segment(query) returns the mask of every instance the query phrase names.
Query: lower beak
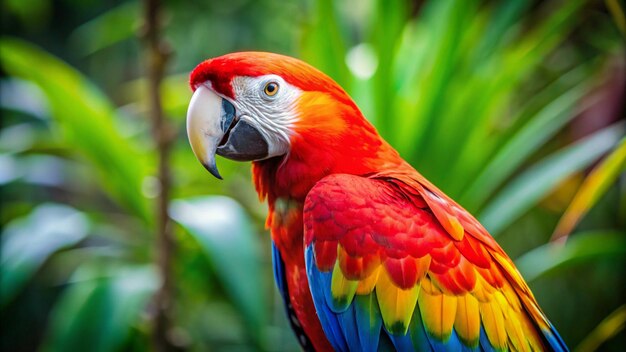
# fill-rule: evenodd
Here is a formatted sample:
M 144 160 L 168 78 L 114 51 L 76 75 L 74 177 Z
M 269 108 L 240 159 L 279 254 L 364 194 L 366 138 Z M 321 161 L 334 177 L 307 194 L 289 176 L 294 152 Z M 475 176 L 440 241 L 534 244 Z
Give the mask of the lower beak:
M 222 98 L 206 86 L 200 86 L 195 91 L 189 105 L 187 115 L 187 133 L 193 152 L 206 169 L 218 179 L 222 179 L 216 165 L 215 154 L 239 161 L 249 161 L 262 159 L 268 156 L 268 143 L 262 135 L 253 125 L 246 121 L 237 118 L 234 106 L 228 101 Z

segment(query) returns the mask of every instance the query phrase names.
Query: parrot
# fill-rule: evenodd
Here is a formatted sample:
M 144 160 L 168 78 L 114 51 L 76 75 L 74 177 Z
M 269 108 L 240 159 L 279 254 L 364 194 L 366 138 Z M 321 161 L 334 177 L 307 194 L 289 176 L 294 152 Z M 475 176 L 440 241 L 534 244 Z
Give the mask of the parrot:
M 240 162 L 251 162 L 253 183 L 260 200 L 268 203 L 266 226 L 270 231 L 274 280 L 283 300 L 288 320 L 303 351 L 568 351 L 567 346 L 539 306 L 531 291 L 512 261 L 478 220 L 419 173 L 381 136 L 342 87 L 327 75 L 304 61 L 280 54 L 250 51 L 232 53 L 202 61 L 191 71 L 189 82 L 193 92 L 187 111 L 186 128 L 192 151 L 205 169 L 218 179 L 222 179 L 216 164 L 216 155 Z

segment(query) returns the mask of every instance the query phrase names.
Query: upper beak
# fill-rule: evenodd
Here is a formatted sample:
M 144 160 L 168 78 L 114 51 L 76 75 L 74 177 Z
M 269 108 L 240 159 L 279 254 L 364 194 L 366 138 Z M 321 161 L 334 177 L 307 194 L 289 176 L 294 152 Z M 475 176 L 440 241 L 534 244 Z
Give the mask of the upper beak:
M 231 159 L 241 161 L 247 161 L 263 159 L 268 156 L 268 143 L 262 135 L 252 124 L 237 117 L 234 106 L 227 100 L 219 96 L 206 86 L 199 86 L 194 93 L 189 104 L 187 115 L 187 133 L 193 152 L 206 169 L 218 179 L 222 179 L 216 166 L 215 153 Z

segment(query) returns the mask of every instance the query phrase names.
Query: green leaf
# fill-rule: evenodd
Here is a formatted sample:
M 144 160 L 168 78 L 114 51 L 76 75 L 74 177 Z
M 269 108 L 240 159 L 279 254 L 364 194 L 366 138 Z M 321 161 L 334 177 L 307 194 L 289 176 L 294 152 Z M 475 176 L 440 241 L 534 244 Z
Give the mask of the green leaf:
M 493 53 L 498 52 L 506 41 L 507 36 L 502 34 L 507 34 L 521 17 L 527 9 L 532 3 L 529 1 L 517 1 L 513 2 L 501 2 L 496 4 L 494 9 L 489 14 L 489 21 L 483 35 L 475 39 L 477 43 L 472 43 L 471 54 L 473 60 L 473 64 L 479 65 L 481 61 L 489 58 Z
M 459 47 L 458 42 L 463 32 L 464 28 L 475 13 L 477 1 L 465 1 L 458 3 L 448 0 L 426 3 L 421 19 L 424 23 L 428 31 L 424 51 L 427 55 L 426 61 L 421 63 L 420 73 L 415 84 L 413 99 L 417 100 L 415 110 L 411 116 L 403 116 L 405 112 L 396 110 L 395 114 L 400 117 L 409 117 L 401 129 L 397 129 L 393 141 L 401 153 L 415 156 L 423 154 L 424 148 L 428 147 L 432 137 L 431 131 L 437 127 L 439 120 L 439 110 L 446 106 L 448 93 L 447 88 L 454 78 L 453 74 L 457 66 L 459 57 Z M 387 86 L 379 88 L 395 91 L 396 86 Z M 408 158 L 413 162 L 418 158 Z M 386 115 L 382 110 L 377 113 Z M 387 124 L 392 123 L 389 118 Z
M 253 231 L 250 220 L 240 205 L 231 198 L 220 196 L 186 198 L 174 201 L 170 207 L 170 215 L 198 241 L 215 269 L 217 276 L 243 315 L 250 328 L 253 335 L 258 336 L 258 329 L 264 320 L 266 300 L 260 270 L 259 243 Z
M 605 192 L 618 178 L 626 169 L 626 138 L 623 138 L 619 146 L 598 165 L 592 171 L 582 184 L 560 220 L 552 237 L 553 241 L 569 234 L 580 220 Z
M 418 153 L 426 154 L 435 153 L 440 146 L 437 142 L 437 138 L 441 133 L 448 134 L 450 125 L 446 124 L 442 116 L 448 108 L 451 98 L 449 88 L 452 88 L 457 77 L 455 77 L 461 64 L 462 55 L 460 43 L 463 39 L 466 29 L 477 12 L 478 1 L 465 1 L 461 2 L 449 1 L 440 1 L 447 4 L 443 10 L 442 18 L 433 17 L 428 20 L 432 24 L 436 22 L 441 35 L 435 35 L 432 39 L 430 51 L 433 56 L 432 66 L 424 77 L 427 83 L 421 93 L 421 106 L 415 119 L 423 121 L 418 127 L 420 132 L 415 135 L 415 140 L 418 144 L 415 148 Z
M 70 285 L 63 294 L 51 313 L 49 329 L 42 347 L 42 351 L 94 351 L 99 352 L 120 350 L 132 327 L 139 321 L 140 315 L 149 299 L 154 293 L 159 285 L 156 271 L 152 266 L 120 267 L 107 270 L 95 265 L 86 264 L 77 270 Z
M 84 55 L 89 55 L 129 38 L 134 38 L 136 35 L 136 30 L 140 13 L 138 4 L 134 2 L 128 2 L 114 8 L 96 17 L 76 28 L 70 35 L 68 40 L 72 45 L 73 49 Z
M 494 235 L 500 232 L 537 203 L 562 181 L 572 174 L 581 170 L 588 166 L 613 147 L 622 137 L 624 133 L 624 125 L 620 123 L 603 129 L 576 143 L 568 146 L 548 156 L 510 182 L 486 207 L 479 217 L 483 225 Z
M 462 204 L 472 208 L 478 208 L 517 168 L 561 129 L 564 125 L 575 117 L 574 108 L 579 101 L 588 91 L 588 85 L 584 83 L 578 85 L 559 96 L 554 96 L 547 105 L 535 114 L 526 119 L 526 123 L 521 127 L 500 147 L 492 158 L 482 169 L 480 173 L 466 190 L 460 200 Z M 555 95 L 552 90 L 546 94 Z
M 48 99 L 55 120 L 68 146 L 88 159 L 96 171 L 102 183 L 114 199 L 148 222 L 152 221 L 152 216 L 148 209 L 147 201 L 141 193 L 141 186 L 147 174 L 147 157 L 143 154 L 128 140 L 121 136 L 114 126 L 116 114 L 112 104 L 94 85 L 78 72 L 63 62 L 40 49 L 21 40 L 3 37 L 0 43 L 0 60 L 4 69 L 11 75 L 31 81 L 40 87 Z
M 455 74 L 455 84 L 446 90 L 450 105 L 454 106 L 455 100 L 464 97 L 465 103 L 453 111 L 444 109 L 450 116 L 433 115 L 432 118 L 447 122 L 440 124 L 443 128 L 433 138 L 439 135 L 440 139 L 428 144 L 432 149 L 444 148 L 440 153 L 444 158 L 434 158 L 424 164 L 434 164 L 435 172 L 433 174 L 445 180 L 441 186 L 445 189 L 451 188 L 451 195 L 456 196 L 467 187 L 467 183 L 476 176 L 495 147 L 499 127 L 504 122 L 503 117 L 509 114 L 514 100 L 527 85 L 528 76 L 543 67 L 550 54 L 563 42 L 576 23 L 576 13 L 585 2 L 578 0 L 568 2 L 560 7 L 558 11 L 552 11 L 528 32 L 520 32 L 519 37 L 503 46 L 498 46 L 486 59 Z M 461 180 L 456 180 L 457 175 L 465 175 Z M 503 30 L 494 26 L 487 30 Z M 525 25 L 520 23 L 515 26 Z M 532 98 L 532 92 L 528 98 Z
M 396 54 L 398 50 L 398 44 L 402 38 L 401 34 L 406 24 L 408 17 L 408 3 L 404 0 L 380 0 L 376 2 L 374 21 L 372 28 L 376 29 L 383 28 L 386 30 L 373 30 L 370 38 L 376 53 L 378 63 L 376 72 L 373 78 L 373 98 L 376 118 L 378 122 L 378 126 L 382 134 L 386 135 L 392 125 L 392 120 L 384 117 L 388 114 L 389 106 L 392 106 L 396 89 L 393 76 Z
M 526 253 L 515 260 L 516 265 L 524 278 L 529 282 L 537 279 L 545 275 L 556 272 L 560 269 L 608 256 L 622 256 L 626 255 L 626 238 L 620 233 L 616 231 L 595 231 L 573 235 L 566 244 L 552 243 L 548 243 L 534 249 Z
M 8 224 L 2 236 L 0 276 L 0 305 L 3 306 L 8 303 L 51 255 L 60 250 L 74 245 L 86 237 L 89 229 L 89 222 L 84 214 L 70 207 L 57 204 L 46 204 L 36 207 L 27 217 L 16 219 Z
M 618 27 L 622 34 L 622 35 L 626 37 L 626 17 L 623 9 L 618 0 L 605 0 L 607 7 L 609 10 L 617 27 Z
M 351 81 L 351 76 L 345 61 L 347 49 L 340 26 L 340 20 L 338 17 L 334 2 L 330 0 L 322 0 L 314 2 L 312 21 L 304 31 L 302 41 L 302 50 L 301 55 L 305 60 L 331 77 L 341 85 L 345 89 L 349 89 Z
M 47 23 L 53 11 L 53 2 L 49 0 L 7 0 L 2 3 L 3 15 L 7 16 L 6 18 L 12 18 L 8 16 L 15 16 L 20 19 L 22 23 L 20 23 L 30 30 L 35 29 L 43 29 Z

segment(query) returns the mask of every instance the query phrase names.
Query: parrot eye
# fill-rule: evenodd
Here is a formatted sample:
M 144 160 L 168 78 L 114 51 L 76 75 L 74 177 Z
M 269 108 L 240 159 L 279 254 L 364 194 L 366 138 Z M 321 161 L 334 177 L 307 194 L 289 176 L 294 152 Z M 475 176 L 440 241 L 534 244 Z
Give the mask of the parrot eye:
M 276 95 L 279 89 L 279 87 L 278 83 L 272 81 L 267 83 L 264 88 L 264 92 L 267 96 L 271 97 Z

